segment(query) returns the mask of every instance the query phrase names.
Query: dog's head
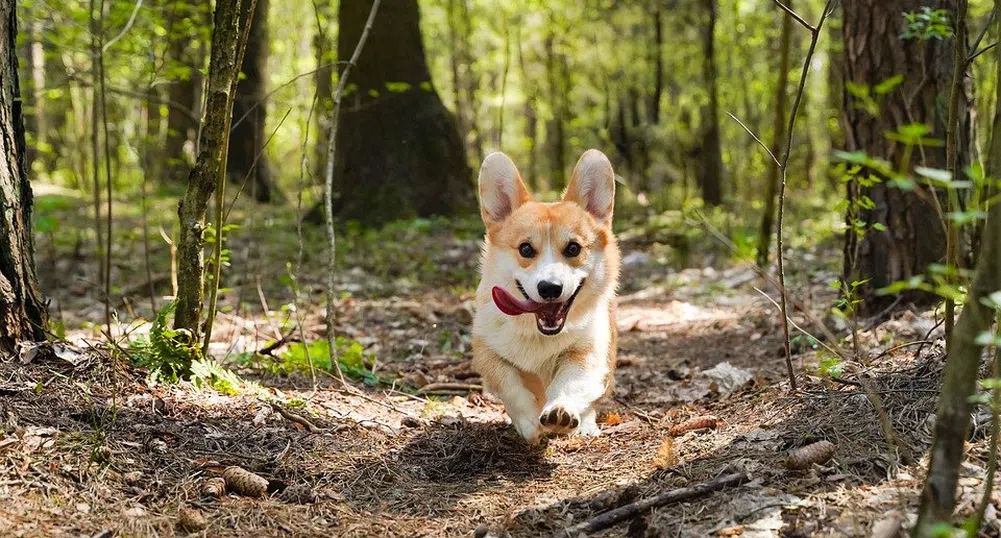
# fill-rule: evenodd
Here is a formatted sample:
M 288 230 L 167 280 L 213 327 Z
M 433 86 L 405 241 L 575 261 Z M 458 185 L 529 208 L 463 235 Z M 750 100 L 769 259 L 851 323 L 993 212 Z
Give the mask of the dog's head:
M 512 160 L 502 153 L 493 153 L 484 160 L 479 177 L 479 192 L 481 215 L 488 231 L 483 267 L 484 284 L 491 286 L 493 300 L 500 310 L 509 315 L 534 313 L 538 330 L 545 335 L 560 334 L 569 318 L 574 317 L 573 305 L 582 311 L 591 308 L 597 299 L 614 291 L 618 274 L 618 249 L 611 227 L 614 202 L 615 179 L 611 164 L 604 154 L 596 150 L 588 150 L 578 161 L 561 201 L 553 203 L 534 202 Z

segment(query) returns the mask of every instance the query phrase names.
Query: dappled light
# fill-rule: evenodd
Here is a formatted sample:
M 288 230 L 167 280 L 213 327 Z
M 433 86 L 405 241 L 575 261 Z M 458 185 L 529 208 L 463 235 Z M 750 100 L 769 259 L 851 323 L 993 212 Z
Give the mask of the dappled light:
M 624 1 L 382 0 L 283 2 L 260 0 L 0 0 L 0 466 L 0 537 L 344 536 L 604 537 L 1001 536 L 1001 495 L 994 486 L 1001 432 L 1001 365 L 997 321 L 1001 312 L 1001 46 L 1001 16 L 994 0 L 632 0 Z

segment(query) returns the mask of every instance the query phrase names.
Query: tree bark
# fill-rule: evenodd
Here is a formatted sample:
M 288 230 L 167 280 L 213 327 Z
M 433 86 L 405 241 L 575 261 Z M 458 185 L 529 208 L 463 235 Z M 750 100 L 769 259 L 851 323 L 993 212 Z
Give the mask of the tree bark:
M 268 136 L 264 131 L 267 107 L 265 101 L 267 82 L 267 59 L 269 54 L 268 23 L 269 0 L 256 0 L 255 13 L 251 14 L 247 8 L 252 0 L 244 0 L 241 28 L 246 28 L 247 16 L 252 16 L 241 72 L 243 76 L 239 81 L 233 107 L 232 129 L 228 154 L 228 174 L 238 190 L 249 174 L 248 186 L 255 201 L 267 203 L 280 196 L 273 179 L 272 167 L 264 152 L 264 146 Z
M 550 167 L 548 182 L 548 187 L 553 190 L 561 190 L 566 184 L 566 138 L 565 127 L 566 105 L 565 101 L 566 83 L 566 61 L 555 51 L 555 30 L 551 29 L 544 41 L 544 47 L 546 58 L 547 77 L 549 81 L 549 100 L 553 116 L 546 124 L 546 140 L 550 154 L 549 163 Z M 555 21 L 550 21 L 551 26 L 555 25 Z
M 900 36 L 904 23 L 902 13 L 917 10 L 929 2 L 917 0 L 846 0 L 843 5 L 844 80 L 871 88 L 896 75 L 904 75 L 903 83 L 881 99 L 878 116 L 866 112 L 849 92 L 843 92 L 842 110 L 847 150 L 864 152 L 873 157 L 884 159 L 899 167 L 904 159 L 904 145 L 888 140 L 884 135 L 908 124 L 919 123 L 932 127 L 931 137 L 945 138 L 953 64 L 954 39 L 902 40 Z M 868 225 L 880 223 L 886 231 L 868 230 L 860 240 L 850 228 L 846 233 L 844 277 L 847 281 L 868 280 L 855 290 L 863 301 L 860 310 L 862 316 L 880 312 L 897 300 L 896 296 L 876 295 L 875 291 L 897 281 L 923 274 L 930 264 L 943 262 L 946 252 L 946 236 L 932 194 L 925 189 L 924 201 L 918 194 L 891 187 L 884 182 L 857 192 L 849 183 L 848 196 L 850 205 L 861 195 L 868 195 L 876 205 L 873 209 L 862 210 L 859 216 Z M 959 96 L 958 111 L 961 124 L 957 140 L 960 167 L 969 161 L 969 101 L 964 93 Z M 946 170 L 948 162 L 946 148 L 926 146 L 915 150 L 910 164 Z M 928 304 L 938 301 L 937 297 L 922 292 L 907 292 L 898 304 Z M 934 5 L 949 11 L 951 19 L 960 0 L 940 0 Z
M 977 342 L 979 335 L 991 329 L 996 312 L 981 301 L 1001 288 L 1001 205 L 995 204 L 990 207 L 984 228 L 974 280 L 954 331 L 944 373 L 943 384 L 936 415 L 935 433 L 928 473 L 922 494 L 918 520 L 913 533 L 920 538 L 938 536 L 931 527 L 938 523 L 950 523 L 956 503 L 955 493 L 972 409 L 970 397 L 975 391 L 980 362 L 984 346 Z M 1001 171 L 1001 110 L 996 107 L 994 115 L 985 173 L 986 177 L 996 177 Z M 1001 63 L 997 65 L 996 97 L 1001 99 Z M 1001 46 L 995 52 L 996 59 L 1001 62 Z
M 515 44 L 518 54 L 518 59 L 525 99 L 522 114 L 525 122 L 523 134 L 525 141 L 525 148 L 528 153 L 528 165 L 525 178 L 530 188 L 534 190 L 538 189 L 537 139 L 538 125 L 538 116 L 536 102 L 536 87 L 528 71 L 524 51 L 524 45 L 521 38 L 521 24 L 515 24 Z
M 314 4 L 317 29 L 313 39 L 313 47 L 318 69 L 315 75 L 315 86 L 317 98 L 317 107 L 314 111 L 316 126 L 313 163 L 311 167 L 316 181 L 321 182 L 326 168 L 326 156 L 329 144 L 330 120 L 333 114 L 333 74 L 337 71 L 335 63 L 336 55 L 331 38 L 328 33 L 329 23 L 332 17 L 332 8 L 330 0 L 316 0 Z
M 664 68 L 663 53 L 663 33 L 662 0 L 654 0 L 653 21 L 654 27 L 654 31 L 653 35 L 654 39 L 650 50 L 651 60 L 654 65 L 654 85 L 649 104 L 649 112 L 648 116 L 652 125 L 659 125 L 660 121 L 661 104 L 663 89 L 663 72 Z
M 167 165 L 166 181 L 182 185 L 191 170 L 192 162 L 189 152 L 185 150 L 185 144 L 196 139 L 199 125 L 201 90 L 203 79 L 200 71 L 205 57 L 198 48 L 191 46 L 191 33 L 207 24 L 207 4 L 200 3 L 171 2 L 167 18 L 167 32 L 170 43 L 167 53 L 168 68 L 179 74 L 167 87 L 167 99 L 188 110 L 183 110 L 175 106 L 168 107 L 167 118 L 167 132 L 163 152 Z
M 27 174 L 25 137 L 21 96 L 17 68 L 16 37 L 16 10 L 14 0 L 0 0 L 0 205 L 4 210 L 0 212 L 0 255 L 0 353 L 12 353 L 19 342 L 45 340 L 46 307 L 37 288 L 34 260 L 34 248 L 31 227 L 32 193 Z
M 703 34 L 704 61 L 703 66 L 703 77 L 709 96 L 708 103 L 702 112 L 701 125 L 701 141 L 699 155 L 699 160 L 696 164 L 696 178 L 706 205 L 717 206 L 722 204 L 723 167 L 718 115 L 717 72 L 715 61 L 715 29 L 717 18 L 716 0 L 703 0 L 703 5 L 707 15 L 707 19 Z
M 213 23 L 211 51 L 208 79 L 206 114 L 201 134 L 199 155 L 189 177 L 187 190 L 178 207 L 180 226 L 177 257 L 178 261 L 178 287 L 174 327 L 190 331 L 195 342 L 199 341 L 201 315 L 203 304 L 204 270 L 205 216 L 209 200 L 226 170 L 225 159 L 239 65 L 242 59 L 241 40 L 242 0 L 217 0 Z
M 773 137 L 771 145 L 772 154 L 778 156 L 782 150 L 782 145 L 786 139 L 788 84 L 790 64 L 790 50 L 793 18 L 782 10 L 781 15 L 783 19 L 780 41 L 780 50 L 779 73 L 776 89 L 775 100 L 775 114 L 773 124 Z M 759 231 L 757 254 L 757 264 L 762 267 L 767 266 L 776 209 L 776 197 L 779 189 L 780 171 L 777 163 L 771 162 L 769 166 L 765 199 L 765 206 Z M 794 10 L 792 0 L 786 0 L 786 6 Z
M 427 64 L 419 24 L 419 12 L 416 0 L 394 0 L 382 4 L 371 31 L 369 40 L 351 74 L 351 92 L 345 96 L 340 118 L 334 180 L 334 213 L 342 218 L 374 223 L 417 216 L 458 214 L 474 207 L 472 173 L 453 117 L 444 106 L 433 86 Z M 338 57 L 350 57 L 365 25 L 372 1 L 341 2 L 339 16 Z

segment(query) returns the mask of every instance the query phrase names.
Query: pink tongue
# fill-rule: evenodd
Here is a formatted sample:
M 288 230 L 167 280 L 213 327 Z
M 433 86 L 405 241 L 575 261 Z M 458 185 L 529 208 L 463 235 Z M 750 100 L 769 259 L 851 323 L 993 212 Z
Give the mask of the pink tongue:
M 496 305 L 504 313 L 512 316 L 539 311 L 548 305 L 526 300 L 520 300 L 514 297 L 502 288 L 496 286 L 492 288 L 492 297 Z

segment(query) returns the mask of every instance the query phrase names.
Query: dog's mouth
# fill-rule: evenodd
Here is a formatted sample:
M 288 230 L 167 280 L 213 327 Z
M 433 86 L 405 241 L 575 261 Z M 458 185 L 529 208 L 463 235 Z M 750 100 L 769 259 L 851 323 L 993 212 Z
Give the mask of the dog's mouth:
M 516 281 L 518 287 L 525 299 L 523 300 L 516 298 L 500 287 L 494 287 L 491 292 L 495 303 L 501 311 L 508 315 L 518 315 L 531 312 L 535 315 L 539 332 L 548 336 L 559 334 L 563 329 L 567 319 L 569 311 L 576 297 L 584 285 L 584 280 L 566 302 L 536 302 L 529 298 L 520 283 Z

